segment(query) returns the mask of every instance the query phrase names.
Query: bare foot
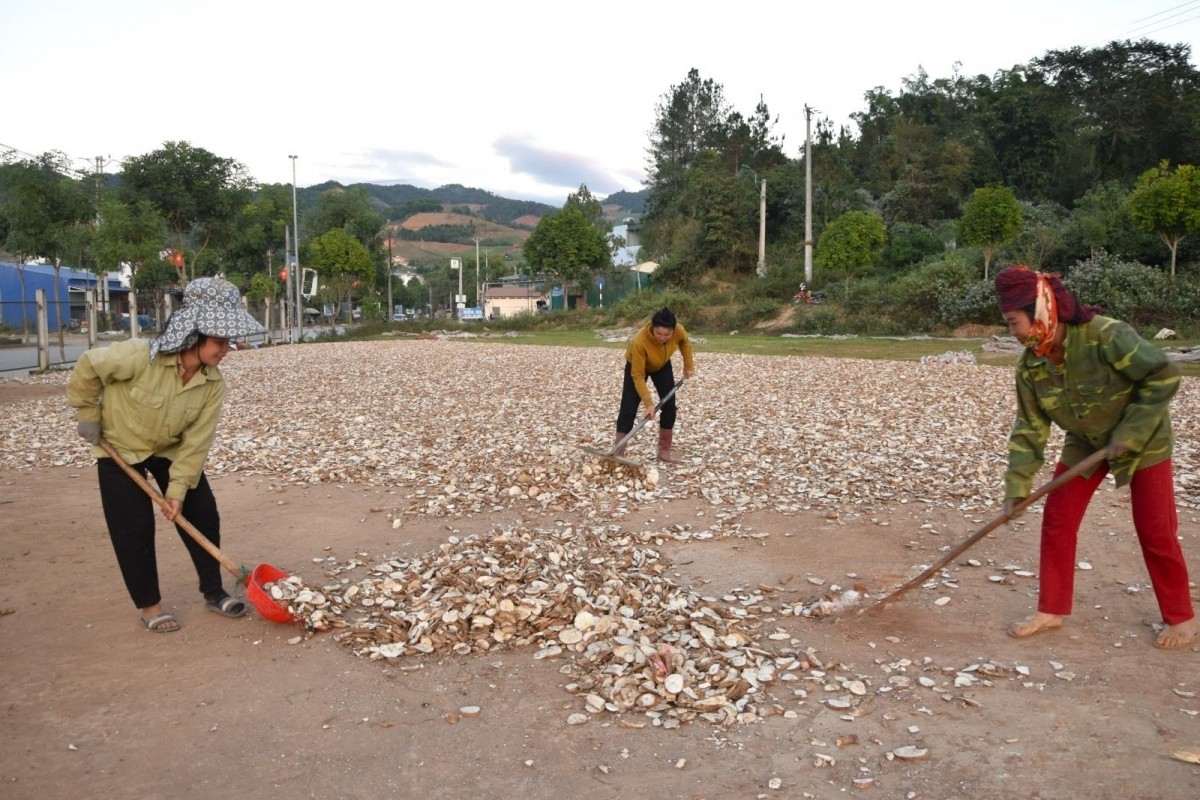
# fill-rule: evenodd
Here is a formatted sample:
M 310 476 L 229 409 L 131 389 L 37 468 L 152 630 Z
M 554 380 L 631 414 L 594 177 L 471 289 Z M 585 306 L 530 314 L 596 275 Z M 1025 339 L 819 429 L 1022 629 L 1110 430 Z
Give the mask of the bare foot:
M 1063 616 L 1039 612 L 1027 618 L 1010 626 L 1007 633 L 1014 638 L 1024 638 L 1042 632 L 1056 629 L 1062 627 Z
M 1173 625 L 1167 625 L 1154 642 L 1154 646 L 1160 649 L 1171 650 L 1185 648 L 1194 642 L 1200 634 L 1200 628 L 1195 617 L 1190 620 Z

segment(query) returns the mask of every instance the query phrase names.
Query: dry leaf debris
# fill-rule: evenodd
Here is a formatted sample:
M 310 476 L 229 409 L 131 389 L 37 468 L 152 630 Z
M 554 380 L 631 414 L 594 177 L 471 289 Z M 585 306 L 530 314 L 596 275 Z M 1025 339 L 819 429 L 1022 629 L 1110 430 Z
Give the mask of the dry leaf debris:
M 372 559 L 364 552 L 344 562 L 321 558 L 329 584 L 315 590 L 292 576 L 287 587 L 267 587 L 311 631 L 327 630 L 356 656 L 391 664 L 406 657 L 470 656 L 522 648 L 536 659 L 561 659 L 567 690 L 581 699 L 587 714 L 573 713 L 566 723 L 583 725 L 592 715 L 619 714 L 624 727 L 659 726 L 670 728 L 698 719 L 725 728 L 788 713 L 791 707 L 811 700 L 849 721 L 868 714 L 880 698 L 919 699 L 924 693 L 973 708 L 981 704 L 967 693 L 1007 680 L 1041 690 L 1026 666 L 979 662 L 960 667 L 939 667 L 932 658 L 876 658 L 871 676 L 804 646 L 785 626 L 787 616 L 810 616 L 811 603 L 783 601 L 783 586 L 742 587 L 716 598 L 673 583 L 658 548 L 665 542 L 756 535 L 734 530 L 693 531 L 680 524 L 660 531 L 629 532 L 614 524 L 580 527 L 564 524 L 552 530 L 511 523 L 480 535 L 453 537 L 433 551 L 414 557 Z M 831 585 L 829 596 L 848 594 Z
M 630 711 L 668 728 L 698 718 L 726 727 L 781 713 L 810 696 L 848 720 L 861 716 L 878 696 L 926 692 L 973 707 L 980 703 L 963 692 L 992 684 L 1001 674 L 1040 691 L 1026 666 L 937 667 L 928 659 L 879 660 L 875 678 L 804 648 L 782 624 L 788 617 L 824 617 L 868 599 L 857 590 L 832 585 L 816 599 L 768 600 L 760 587 L 713 599 L 671 583 L 655 546 L 668 539 L 748 535 L 735 520 L 749 511 L 821 511 L 831 518 L 915 501 L 979 514 L 998 503 L 1012 408 L 1011 369 L 894 362 L 698 354 L 699 376 L 682 392 L 676 440 L 686 462 L 680 467 L 655 466 L 651 433 L 632 443 L 627 455 L 646 460 L 647 470 L 612 467 L 578 450 L 578 445 L 609 446 L 620 386 L 621 350 L 424 341 L 318 344 L 236 352 L 222 368 L 230 384 L 224 414 L 206 469 L 212 475 L 265 475 L 278 485 L 347 482 L 390 487 L 406 500 L 399 514 L 461 518 L 508 510 L 574 512 L 579 524 L 549 531 L 519 525 L 449 542 L 421 557 L 321 562 L 333 583 L 316 591 L 297 581 L 279 593 L 310 630 L 329 630 L 356 655 L 387 662 L 408 655 L 465 655 L 518 646 L 533 647 L 535 658 L 563 658 L 562 671 L 590 714 L 623 713 L 622 723 L 635 727 Z M 0 469 L 91 465 L 90 449 L 75 436 L 72 411 L 62 399 L 10 403 L 0 439 Z M 709 529 L 630 533 L 614 523 L 637 506 L 690 496 L 710 505 Z M 1200 448 L 1192 429 L 1177 425 L 1176 476 L 1180 504 L 1200 508 Z M 1178 418 L 1196 417 L 1200 402 L 1196 381 L 1185 380 L 1172 408 Z M 65 373 L 17 379 L 26 383 L 65 384 Z
M 685 464 L 670 468 L 670 479 L 607 466 L 579 450 L 580 445 L 611 447 L 623 359 L 619 348 L 570 348 L 441 340 L 398 341 L 326 343 L 235 352 L 222 367 L 229 386 L 223 418 L 206 468 L 211 475 L 257 474 L 296 484 L 344 482 L 407 488 L 409 514 L 459 518 L 511 508 L 610 514 L 662 499 L 702 496 L 716 511 L 730 516 L 764 508 L 787 513 L 816 509 L 870 510 L 898 502 L 919 501 L 971 512 L 998 506 L 1013 404 L 1012 369 L 901 362 L 698 353 L 698 376 L 681 391 L 676 440 Z M 73 413 L 62 400 L 51 399 L 9 405 L 0 444 L 0 469 L 89 465 L 91 452 L 74 434 Z M 1175 464 L 1179 503 L 1200 509 L 1200 441 L 1188 426 L 1176 425 Z M 1200 391 L 1195 380 L 1185 379 L 1172 407 L 1178 420 L 1200 416 Z M 632 441 L 627 455 L 653 465 L 653 431 Z M 65 373 L 16 380 L 65 384 Z

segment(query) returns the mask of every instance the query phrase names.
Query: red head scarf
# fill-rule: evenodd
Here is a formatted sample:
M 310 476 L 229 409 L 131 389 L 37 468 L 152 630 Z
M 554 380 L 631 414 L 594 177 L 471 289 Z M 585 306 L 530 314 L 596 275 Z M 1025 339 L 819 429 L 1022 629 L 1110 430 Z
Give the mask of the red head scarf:
M 1052 347 L 1059 322 L 1072 323 L 1085 323 L 1098 313 L 1100 309 L 1079 304 L 1057 275 L 1037 272 L 1023 265 L 1017 265 L 1002 270 L 995 276 L 994 283 L 1002 313 L 1033 308 L 1033 316 L 1031 332 L 1025 343 L 1039 356 L 1046 356 Z

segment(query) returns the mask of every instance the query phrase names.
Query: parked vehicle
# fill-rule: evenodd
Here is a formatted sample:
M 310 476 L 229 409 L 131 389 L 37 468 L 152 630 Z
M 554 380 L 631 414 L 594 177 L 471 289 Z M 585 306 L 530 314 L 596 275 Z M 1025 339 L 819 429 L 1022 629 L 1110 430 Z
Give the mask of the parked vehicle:
M 138 314 L 138 325 L 140 330 L 147 330 L 151 328 L 151 316 L 144 314 Z M 121 313 L 119 320 L 119 324 L 122 329 L 128 331 L 130 328 L 130 315 L 127 313 Z

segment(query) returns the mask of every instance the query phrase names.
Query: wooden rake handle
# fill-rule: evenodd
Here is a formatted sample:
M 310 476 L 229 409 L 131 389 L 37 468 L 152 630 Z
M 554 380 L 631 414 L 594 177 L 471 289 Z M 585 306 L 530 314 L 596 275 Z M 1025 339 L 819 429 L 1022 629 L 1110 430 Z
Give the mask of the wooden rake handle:
M 949 563 L 994 530 L 1018 515 L 1039 499 L 1062 486 L 1106 459 L 1106 449 L 1100 449 L 1060 475 L 1039 488 L 1015 506 L 1011 515 L 1002 512 L 946 554 L 933 565 L 868 608 L 879 608 L 894 601 L 914 587 L 923 583 Z
M 213 543 L 180 513 L 172 522 L 188 534 L 223 566 L 240 581 L 244 581 L 248 574 L 246 570 L 236 564 L 222 553 Z M 145 477 L 127 463 L 116 450 L 109 441 L 101 437 L 97 443 L 114 462 L 161 508 L 169 508 L 169 501 L 145 479 Z
M 640 429 L 650 422 L 653 416 L 649 415 L 642 418 L 613 448 L 609 453 L 609 457 L 615 456 Z M 679 380 L 666 394 L 661 397 L 654 407 L 654 412 L 657 413 L 662 407 L 683 385 L 687 378 Z

